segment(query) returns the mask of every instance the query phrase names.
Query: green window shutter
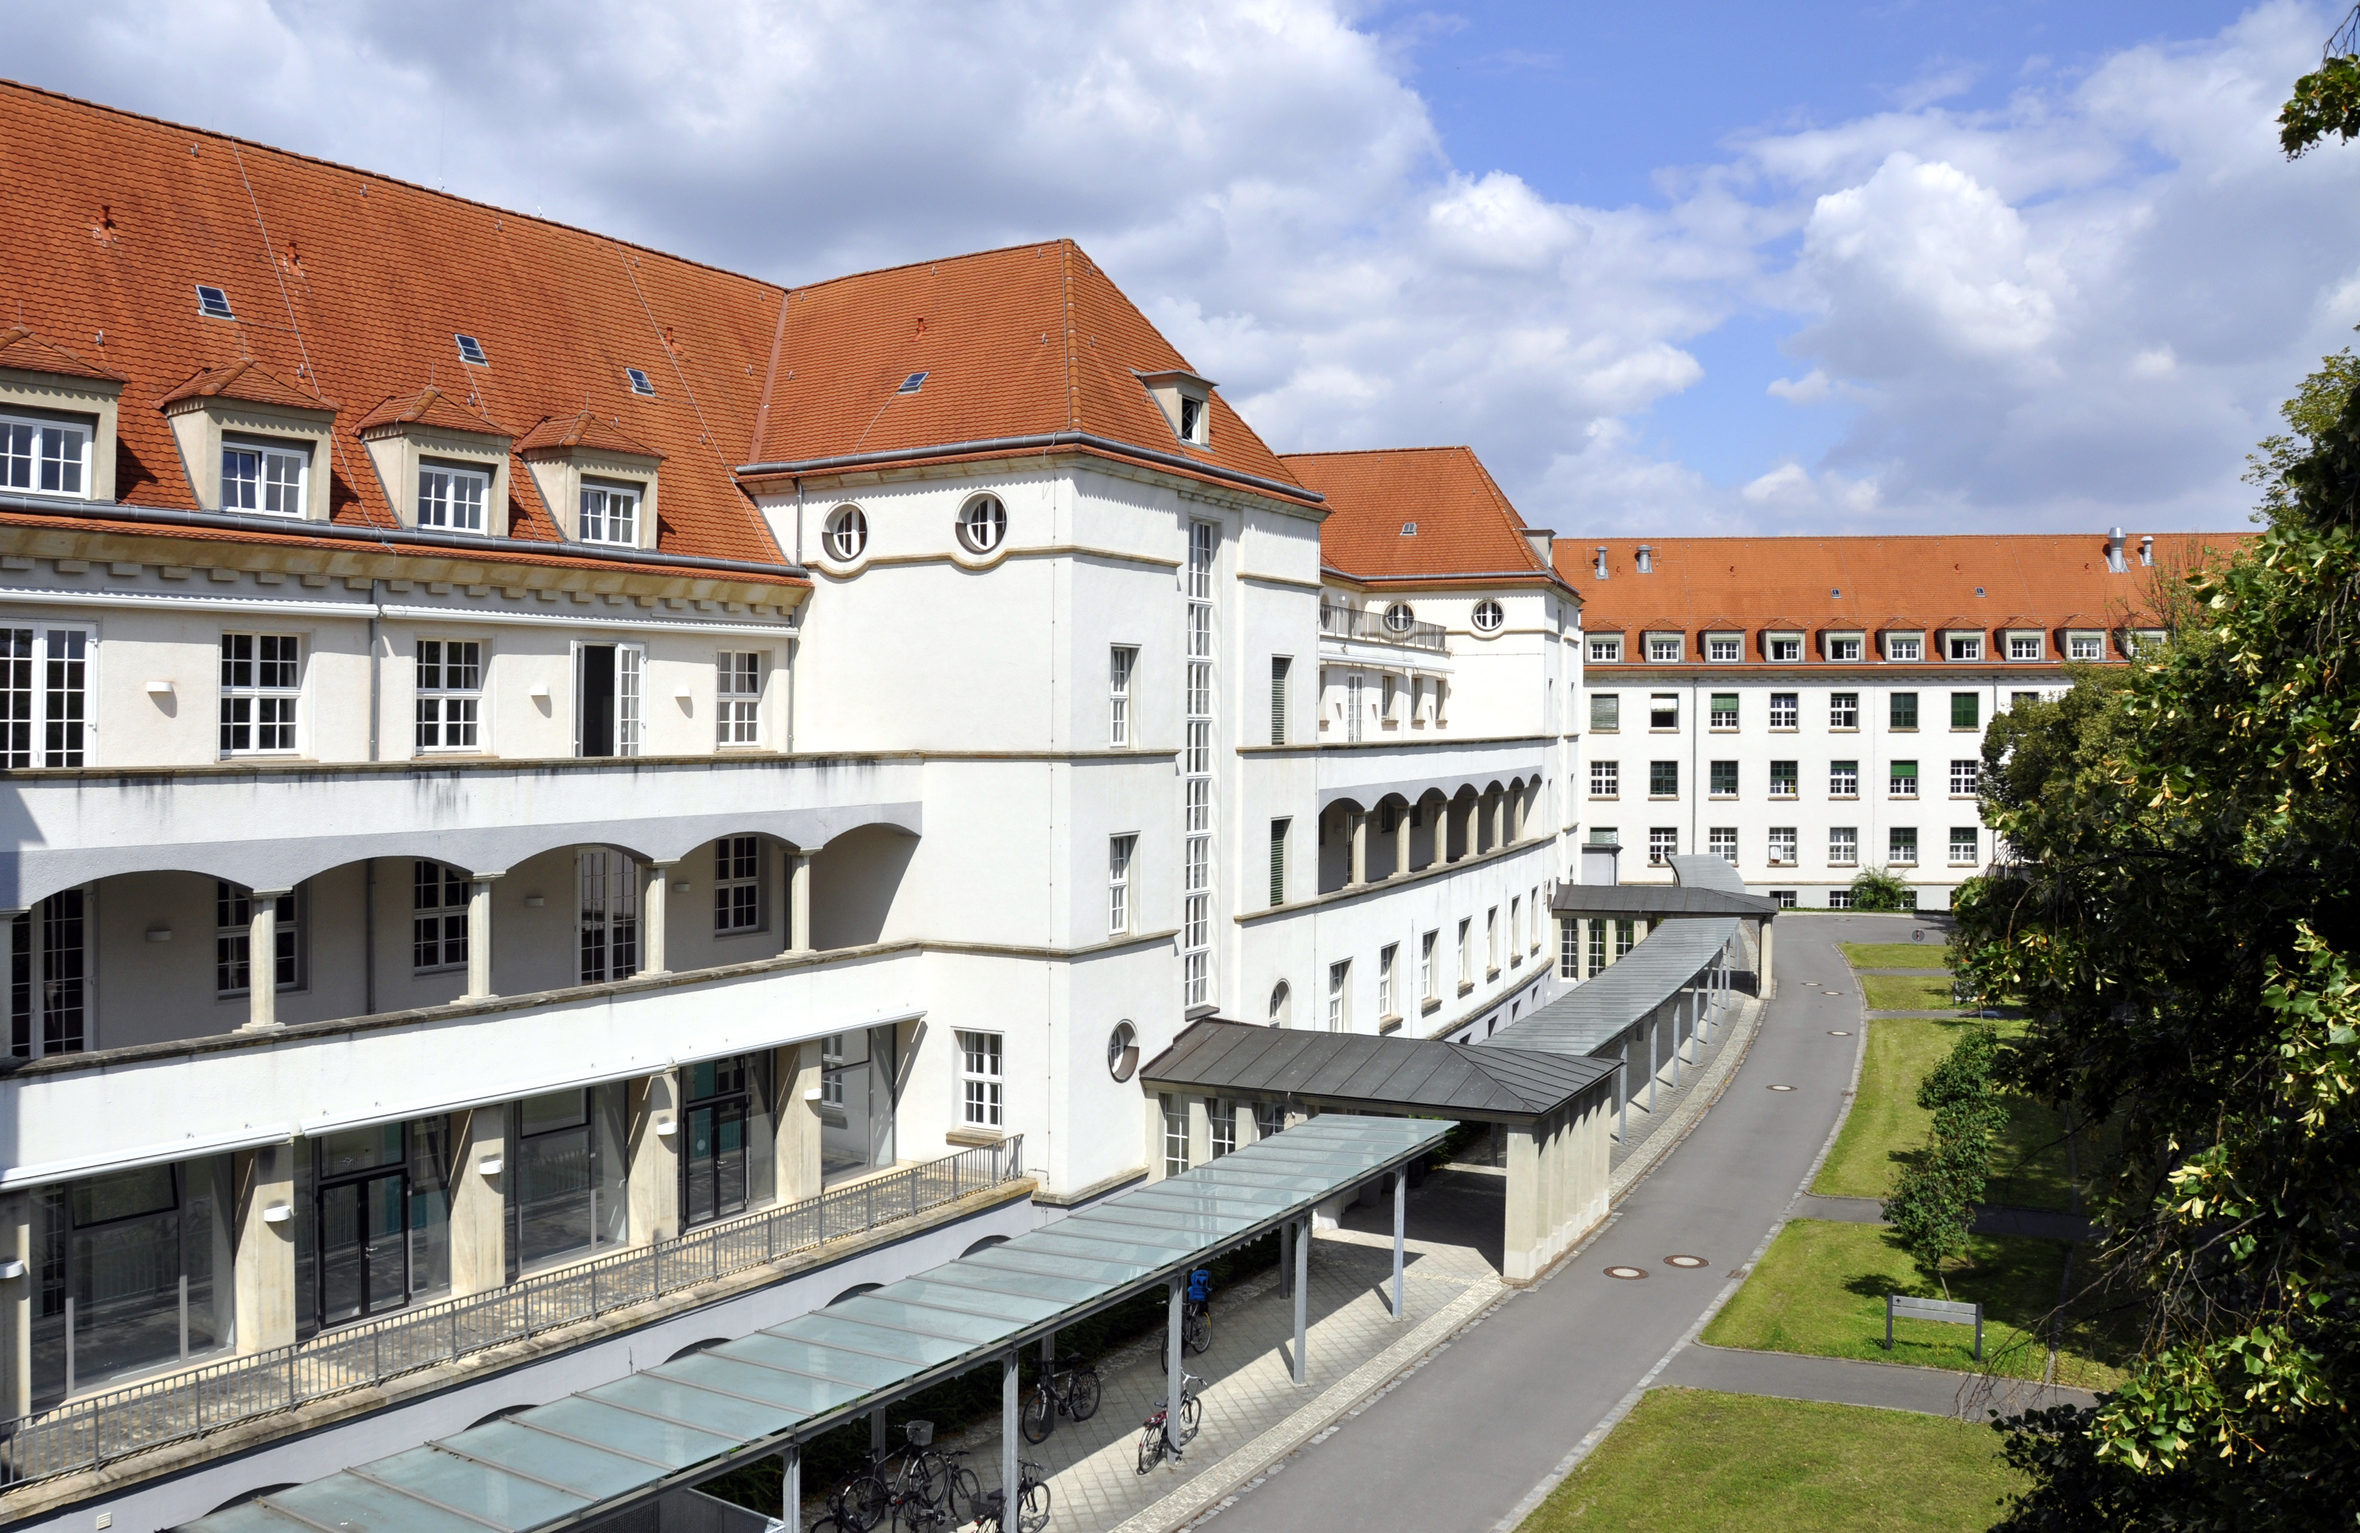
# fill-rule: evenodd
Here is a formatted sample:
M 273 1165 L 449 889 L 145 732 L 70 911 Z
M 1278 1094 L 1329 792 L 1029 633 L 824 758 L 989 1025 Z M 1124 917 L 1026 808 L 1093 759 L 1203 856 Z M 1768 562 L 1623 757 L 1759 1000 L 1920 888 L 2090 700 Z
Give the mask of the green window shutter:
M 1286 902 L 1286 839 L 1291 822 L 1287 820 L 1272 821 L 1269 860 L 1269 904 L 1274 907 L 1282 905 Z
M 1980 721 L 1979 694 L 1971 692 L 1953 692 L 1951 699 L 1951 714 L 1953 727 L 1968 728 L 1978 727 Z

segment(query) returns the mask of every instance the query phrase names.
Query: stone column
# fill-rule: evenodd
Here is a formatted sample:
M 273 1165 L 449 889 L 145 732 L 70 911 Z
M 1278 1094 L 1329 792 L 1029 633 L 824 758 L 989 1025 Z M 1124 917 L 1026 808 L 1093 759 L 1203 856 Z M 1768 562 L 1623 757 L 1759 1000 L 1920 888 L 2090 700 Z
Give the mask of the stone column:
M 789 915 L 787 925 L 789 934 L 787 951 L 795 953 L 812 951 L 810 894 L 811 886 L 810 867 L 811 857 L 808 852 L 797 851 L 789 856 L 788 893 Z
M 291 889 L 261 890 L 249 890 L 249 1018 L 240 1030 L 268 1029 L 277 1026 L 275 1002 L 276 980 L 275 913 L 278 898 L 292 893 Z
M 644 882 L 641 909 L 642 934 L 640 975 L 667 974 L 668 899 L 671 871 L 678 865 L 677 861 L 650 861 L 642 864 Z
M 822 1190 L 822 1123 L 817 1095 L 822 1083 L 821 1042 L 813 1040 L 776 1049 L 775 1066 L 781 1085 L 776 1123 L 776 1158 L 779 1201 L 789 1203 L 817 1196 Z
M 1259 1125 L 1254 1114 L 1254 1104 L 1249 1100 L 1240 1100 L 1232 1104 L 1235 1117 L 1235 1141 L 1240 1148 L 1259 1141 L 1260 1136 Z
M 1515 841 L 1522 842 L 1528 834 L 1529 803 L 1533 790 L 1529 787 L 1525 792 L 1516 795 L 1513 810 L 1512 826 Z
M 1199 1096 L 1191 1096 L 1186 1099 L 1188 1120 L 1189 1146 L 1189 1159 L 1192 1167 L 1207 1165 L 1212 1161 L 1211 1140 L 1211 1099 Z
M 1760 998 L 1767 999 L 1776 993 L 1772 961 L 1774 921 L 1765 917 L 1759 923 L 1757 993 Z
M 454 1116 L 453 1135 L 457 1163 L 451 1186 L 450 1224 L 452 1296 L 458 1297 L 495 1290 L 506 1283 L 506 1190 L 514 1184 L 514 1168 L 507 1166 L 507 1106 L 503 1103 L 481 1105 Z M 497 1168 L 487 1174 L 486 1165 Z
M 678 1087 L 675 1075 L 668 1072 L 634 1081 L 630 1086 L 631 1121 L 627 1136 L 629 1147 L 629 1243 L 638 1246 L 679 1234 L 678 1138 Z
M 1469 798 L 1466 809 L 1463 841 L 1459 857 L 1471 857 L 1477 852 L 1478 818 L 1481 806 L 1480 796 Z
M 1367 859 L 1369 834 L 1368 817 L 1364 811 L 1348 811 L 1347 822 L 1350 850 L 1348 883 L 1355 888 L 1367 884 Z
M 1507 845 L 1508 810 L 1509 791 L 1503 788 L 1500 795 L 1494 803 L 1492 817 L 1492 846 L 1496 849 Z
M 1413 806 L 1406 805 L 1398 812 L 1395 830 L 1395 858 L 1393 876 L 1397 878 L 1406 876 L 1411 870 L 1412 854 L 1412 842 L 1411 838 Z
M 290 1142 L 236 1152 L 233 1162 L 234 1204 L 237 1231 L 234 1259 L 233 1312 L 238 1353 L 252 1355 L 296 1340 L 295 1220 L 304 1212 L 294 1207 L 294 1147 Z
M 17 1274 L 0 1280 L 0 1419 L 13 1419 L 29 1413 L 31 1406 L 31 1337 L 35 1283 L 32 1222 L 33 1202 L 29 1193 L 0 1195 L 0 1271 L 13 1263 Z M 8 939 L 0 932 L 0 945 Z
M 496 992 L 492 989 L 492 882 L 501 876 L 497 871 L 474 874 L 471 881 L 467 922 L 468 962 L 467 990 L 460 1000 L 473 1001 L 491 998 Z
M 1544 1237 L 1546 1213 L 1545 1194 L 1542 1182 L 1544 1170 L 1535 1126 L 1510 1127 L 1507 1134 L 1506 1197 L 1503 1231 L 1503 1278 L 1514 1284 L 1530 1283 L 1538 1274 L 1538 1252 Z

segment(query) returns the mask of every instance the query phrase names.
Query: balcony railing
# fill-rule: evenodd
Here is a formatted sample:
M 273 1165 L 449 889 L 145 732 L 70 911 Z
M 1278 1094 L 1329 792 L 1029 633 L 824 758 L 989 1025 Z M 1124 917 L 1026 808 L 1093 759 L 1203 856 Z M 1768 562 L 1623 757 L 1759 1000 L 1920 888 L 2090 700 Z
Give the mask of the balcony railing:
M 1325 637 L 1374 642 L 1441 653 L 1446 649 L 1446 630 L 1440 625 L 1412 620 L 1400 627 L 1389 624 L 1382 613 L 1324 603 L 1320 610 L 1321 633 Z
M 430 1304 L 293 1344 L 93 1395 L 0 1426 L 0 1486 L 8 1487 L 100 1466 L 139 1453 L 598 1317 L 910 1218 L 1023 1176 L 1021 1135 L 822 1193 L 817 1197 L 518 1281 L 495 1291 Z

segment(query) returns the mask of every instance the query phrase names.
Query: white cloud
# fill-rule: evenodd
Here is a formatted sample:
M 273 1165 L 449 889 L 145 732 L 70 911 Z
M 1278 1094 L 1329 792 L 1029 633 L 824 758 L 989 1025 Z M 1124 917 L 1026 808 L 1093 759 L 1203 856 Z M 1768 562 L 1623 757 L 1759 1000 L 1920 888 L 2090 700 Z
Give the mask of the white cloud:
M 1799 405 L 1815 404 L 1827 398 L 1833 389 L 1824 368 L 1814 368 L 1799 378 L 1776 378 L 1765 387 L 1769 395 Z

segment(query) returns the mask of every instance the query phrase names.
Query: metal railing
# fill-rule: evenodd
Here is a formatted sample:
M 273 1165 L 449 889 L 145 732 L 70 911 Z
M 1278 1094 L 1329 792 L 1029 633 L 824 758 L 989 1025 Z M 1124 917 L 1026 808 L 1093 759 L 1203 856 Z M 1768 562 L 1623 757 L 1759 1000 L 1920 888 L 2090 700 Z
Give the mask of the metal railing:
M 831 1190 L 809 1199 L 519 1280 L 495 1291 L 424 1305 L 296 1343 L 137 1383 L 0 1424 L 0 1488 L 100 1466 L 121 1458 L 598 1317 L 919 1215 L 1022 1176 L 1022 1136 L 976 1148 Z
M 1319 611 L 1322 636 L 1381 643 L 1442 653 L 1446 647 L 1446 630 L 1440 625 L 1413 620 L 1400 628 L 1388 623 L 1383 613 L 1324 603 Z

